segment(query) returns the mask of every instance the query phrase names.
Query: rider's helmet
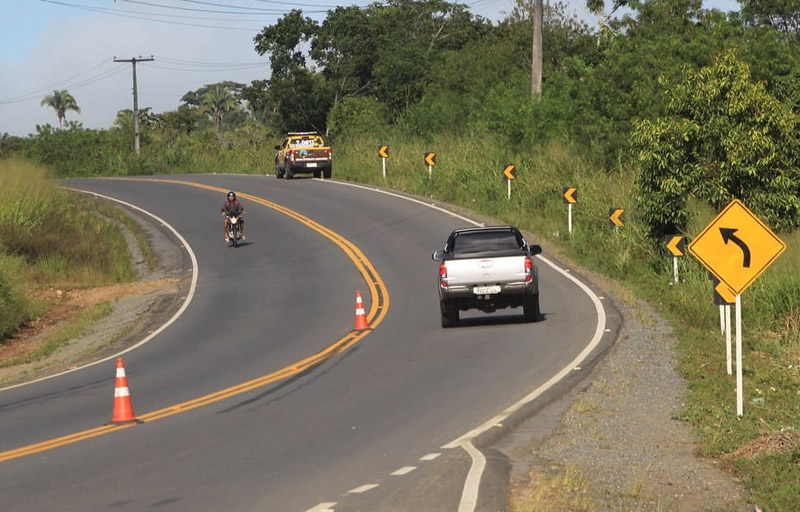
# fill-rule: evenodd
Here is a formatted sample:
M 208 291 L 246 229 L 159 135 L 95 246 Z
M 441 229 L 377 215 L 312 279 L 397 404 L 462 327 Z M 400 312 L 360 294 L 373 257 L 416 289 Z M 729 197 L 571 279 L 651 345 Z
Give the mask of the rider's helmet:
M 232 200 L 230 201 L 236 200 L 236 195 L 234 191 L 229 191 L 227 194 L 227 195 L 228 200 Z

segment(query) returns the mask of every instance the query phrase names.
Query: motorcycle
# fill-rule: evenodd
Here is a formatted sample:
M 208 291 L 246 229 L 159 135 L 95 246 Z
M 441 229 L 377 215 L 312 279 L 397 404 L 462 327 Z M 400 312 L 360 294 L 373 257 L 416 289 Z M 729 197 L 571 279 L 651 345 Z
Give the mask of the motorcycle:
M 227 217 L 229 221 L 228 224 L 228 237 L 233 246 L 233 247 L 237 247 L 242 237 L 241 218 L 237 215 L 228 215 Z

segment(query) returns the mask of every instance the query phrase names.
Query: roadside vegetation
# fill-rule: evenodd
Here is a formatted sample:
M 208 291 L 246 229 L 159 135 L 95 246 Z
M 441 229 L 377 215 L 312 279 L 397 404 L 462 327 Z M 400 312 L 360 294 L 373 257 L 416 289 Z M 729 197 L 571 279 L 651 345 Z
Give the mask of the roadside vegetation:
M 43 290 L 81 288 L 131 281 L 136 277 L 131 263 L 127 245 L 119 228 L 107 220 L 109 213 L 108 207 L 90 197 L 63 189 L 47 179 L 47 173 L 41 166 L 17 160 L 0 160 L 0 261 L 0 343 L 14 333 L 18 327 L 44 313 L 50 306 L 46 300 L 37 300 Z
M 534 232 L 545 246 L 622 283 L 636 297 L 648 300 L 672 323 L 679 338 L 679 368 L 690 389 L 676 417 L 691 424 L 700 437 L 700 455 L 711 458 L 744 482 L 753 500 L 767 510 L 795 510 L 800 499 L 800 239 L 800 152 L 798 132 L 800 105 L 800 9 L 794 4 L 740 0 L 741 12 L 727 13 L 703 9 L 700 1 L 644 0 L 605 5 L 602 0 L 589 1 L 599 23 L 593 28 L 571 16 L 564 3 L 554 2 L 544 8 L 542 95 L 531 93 L 531 2 L 520 0 L 504 21 L 495 25 L 471 15 L 465 6 L 437 0 L 392 0 L 363 8 L 339 7 L 318 24 L 296 9 L 255 35 L 254 52 L 268 58 L 274 74 L 246 85 L 227 81 L 187 92 L 170 112 L 141 111 L 142 155 L 133 155 L 132 112 L 122 110 L 113 128 L 89 131 L 73 120 L 60 129 L 45 124 L 29 137 L 0 137 L 0 159 L 15 155 L 49 166 L 54 177 L 201 172 L 273 173 L 274 146 L 286 130 L 316 130 L 328 135 L 334 149 L 333 178 L 383 185 L 438 201 L 456 204 Z M 680 282 L 672 282 L 672 261 L 665 256 L 664 235 L 675 233 L 695 237 L 724 205 L 738 197 L 785 240 L 789 248 L 743 295 L 745 416 L 736 419 L 734 381 L 726 372 L 724 345 L 707 272 L 691 256 L 680 259 Z M 32 257 L 0 238 L 0 302 L 19 305 L 0 310 L 11 325 L 31 314 L 16 277 L 21 268 L 42 282 L 84 272 L 66 255 Z M 572 234 L 568 232 L 562 189 L 569 186 L 579 189 Z M 510 200 L 501 173 L 507 163 L 518 168 Z M 625 208 L 625 227 L 610 228 L 609 208 Z M 385 182 L 377 152 L 379 144 L 391 147 Z M 548 477 L 548 486 L 574 486 L 574 475 Z M 430 178 L 422 156 L 436 151 L 437 163 Z M 110 265 L 103 278 L 121 279 L 124 272 Z M 611 14 L 617 4 L 628 4 L 626 14 Z

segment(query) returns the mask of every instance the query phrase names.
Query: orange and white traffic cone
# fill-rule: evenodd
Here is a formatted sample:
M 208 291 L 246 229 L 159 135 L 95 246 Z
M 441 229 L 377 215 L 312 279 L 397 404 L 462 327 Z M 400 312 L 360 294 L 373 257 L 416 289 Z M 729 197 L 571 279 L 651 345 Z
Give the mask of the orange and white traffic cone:
M 355 317 L 355 330 L 364 330 L 370 328 L 367 320 L 360 291 L 357 291 L 356 294 Z
M 114 400 L 114 404 L 111 423 L 124 423 L 137 422 L 134 414 L 123 361 L 122 357 L 117 359 Z

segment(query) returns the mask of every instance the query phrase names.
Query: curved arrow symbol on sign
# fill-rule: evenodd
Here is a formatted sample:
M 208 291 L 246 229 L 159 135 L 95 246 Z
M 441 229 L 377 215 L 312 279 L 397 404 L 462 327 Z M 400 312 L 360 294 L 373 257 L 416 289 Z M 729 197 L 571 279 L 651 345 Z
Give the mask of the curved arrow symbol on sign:
M 750 268 L 751 257 L 751 253 L 749 248 L 744 241 L 743 241 L 734 234 L 738 231 L 738 229 L 730 228 L 724 228 L 720 227 L 719 229 L 724 242 L 727 246 L 728 241 L 731 241 L 740 247 L 743 253 L 743 268 Z

